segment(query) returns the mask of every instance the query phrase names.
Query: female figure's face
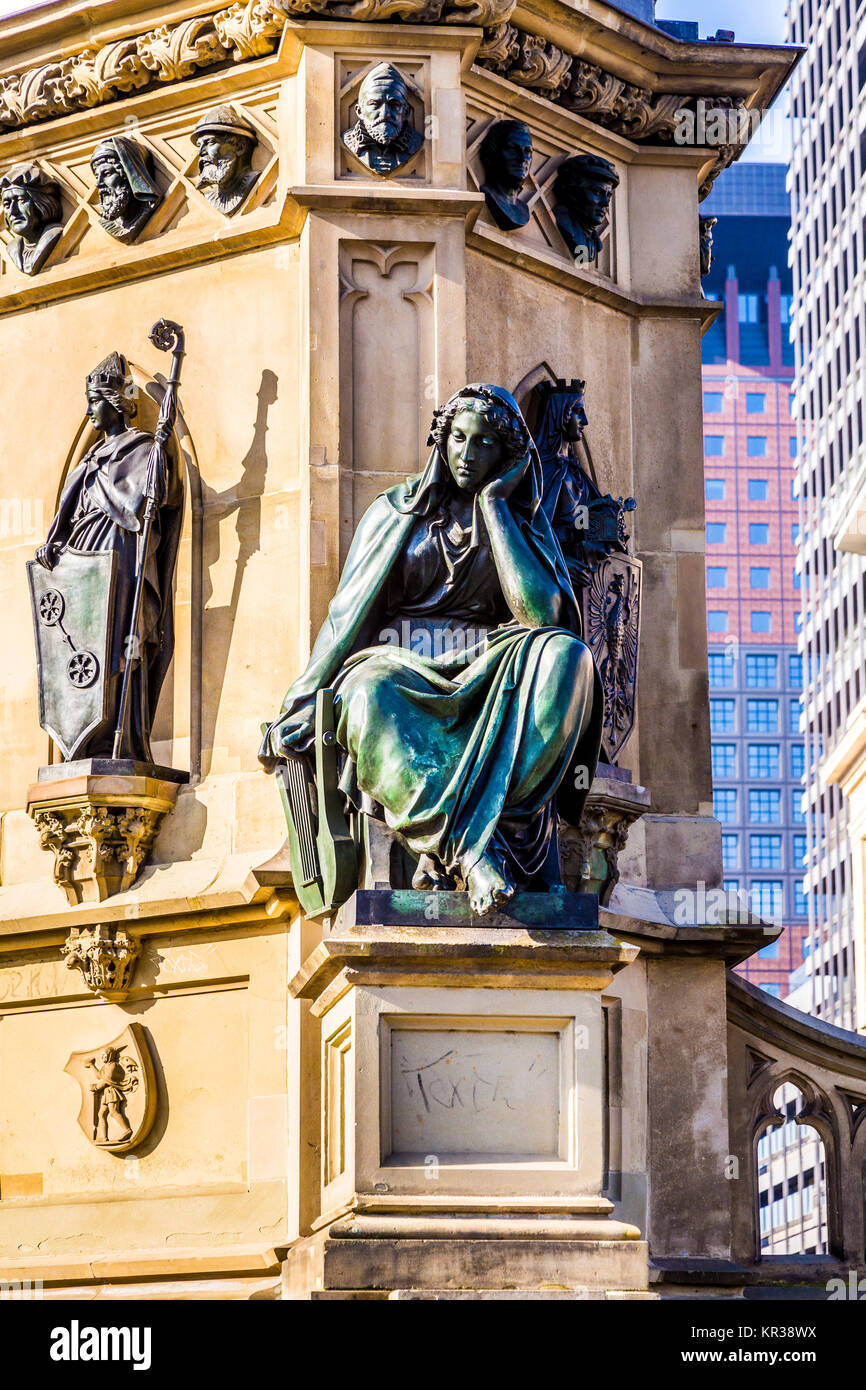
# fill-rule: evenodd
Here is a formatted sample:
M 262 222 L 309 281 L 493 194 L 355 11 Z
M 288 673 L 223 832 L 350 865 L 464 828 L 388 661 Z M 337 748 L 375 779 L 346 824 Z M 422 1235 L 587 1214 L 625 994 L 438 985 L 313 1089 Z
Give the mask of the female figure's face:
M 448 467 L 459 489 L 469 493 L 477 493 L 500 466 L 503 456 L 503 446 L 496 432 L 483 415 L 470 409 L 463 409 L 452 420 L 446 448 Z

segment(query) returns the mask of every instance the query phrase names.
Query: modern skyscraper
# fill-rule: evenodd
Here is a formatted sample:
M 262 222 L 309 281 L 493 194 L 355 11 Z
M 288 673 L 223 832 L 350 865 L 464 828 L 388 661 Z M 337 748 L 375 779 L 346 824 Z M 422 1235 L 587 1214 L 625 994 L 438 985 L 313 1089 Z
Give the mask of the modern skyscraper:
M 714 811 L 721 822 L 725 886 L 748 896 L 753 912 L 785 922 L 785 934 L 741 967 L 746 978 L 780 997 L 788 995 L 790 975 L 801 965 L 808 922 L 802 879 L 807 844 L 802 803 L 804 743 L 800 730 L 802 662 L 797 646 L 801 595 L 796 567 L 799 515 L 794 494 L 796 431 L 790 410 L 794 355 L 788 336 L 792 288 L 786 253 L 790 216 L 783 165 L 737 164 L 720 177 L 701 212 L 716 217 L 713 266 L 704 283 L 706 296 L 722 301 L 725 310 L 703 339 L 707 592 Z
M 808 857 L 807 874 L 811 951 L 796 998 L 797 1005 L 843 1027 L 856 1026 L 854 987 L 855 932 L 845 805 L 838 787 L 828 783 L 820 765 L 844 736 L 853 711 L 866 692 L 866 582 L 863 559 L 834 546 L 854 478 L 864 460 L 863 410 L 864 278 L 866 139 L 859 129 L 866 65 L 863 0 L 790 0 L 787 39 L 807 48 L 791 84 L 794 133 L 790 183 L 792 206 L 791 260 L 794 286 L 793 328 L 796 345 L 795 399 L 798 420 L 803 634 Z

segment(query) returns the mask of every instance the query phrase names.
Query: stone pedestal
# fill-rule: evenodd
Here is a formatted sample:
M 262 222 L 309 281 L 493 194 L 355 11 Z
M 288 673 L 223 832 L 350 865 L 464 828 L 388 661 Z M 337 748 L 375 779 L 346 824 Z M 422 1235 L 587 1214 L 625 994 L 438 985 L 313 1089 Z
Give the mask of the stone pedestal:
M 43 849 L 54 851 L 54 878 L 71 904 L 100 902 L 131 887 L 147 857 L 163 818 L 175 805 L 179 785 L 188 781 L 188 774 L 173 769 L 126 760 L 90 759 L 40 768 L 38 781 L 27 790 L 27 812 L 34 820 Z
M 377 1295 L 414 1290 L 470 1296 L 479 1290 L 564 1290 L 577 1294 L 640 1293 L 647 1288 L 647 1253 L 637 1228 L 611 1220 L 612 1203 L 602 1195 L 605 1149 L 603 1109 L 605 1040 L 601 995 L 616 973 L 637 954 L 599 930 L 525 925 L 529 898 L 536 924 L 543 895 L 519 895 L 491 926 L 468 919 L 464 926 L 441 925 L 447 909 L 425 927 L 371 921 L 370 906 L 387 895 L 358 892 L 290 984 L 294 996 L 308 1000 L 321 1025 L 321 1196 L 312 1234 L 288 1250 L 284 1274 L 287 1297 Z M 301 1144 L 316 1142 L 318 1135 L 301 1135 Z

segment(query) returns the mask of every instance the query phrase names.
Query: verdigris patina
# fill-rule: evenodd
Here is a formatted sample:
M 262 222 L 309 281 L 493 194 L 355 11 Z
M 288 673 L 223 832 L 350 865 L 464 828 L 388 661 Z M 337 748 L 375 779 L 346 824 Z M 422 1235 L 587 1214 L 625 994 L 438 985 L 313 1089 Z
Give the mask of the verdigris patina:
M 259 756 L 268 770 L 316 750 L 316 696 L 326 690 L 334 692 L 334 725 L 321 734 L 341 751 L 339 788 L 352 807 L 383 820 L 418 862 L 412 887 L 432 890 L 466 886 L 474 912 L 489 913 L 522 888 L 544 892 L 561 885 L 555 814 L 577 824 L 598 757 L 602 717 L 602 689 L 590 651 L 579 637 L 580 615 L 560 548 L 541 505 L 542 479 L 537 452 L 516 400 L 501 387 L 473 383 L 434 414 L 426 470 L 376 498 L 358 527 L 339 585 L 305 671 L 288 691 L 280 714 L 265 733 Z
M 64 759 L 111 757 L 152 763 L 149 739 L 159 693 L 174 651 L 172 585 L 181 527 L 183 487 L 177 454 L 165 448 L 173 425 L 161 414 L 156 437 L 132 425 L 139 397 L 124 357 L 114 351 L 89 374 L 86 385 L 88 417 L 100 437 L 70 474 L 46 540 L 29 569 L 39 665 L 40 721 L 59 745 Z M 122 678 L 127 671 L 126 714 L 121 718 Z

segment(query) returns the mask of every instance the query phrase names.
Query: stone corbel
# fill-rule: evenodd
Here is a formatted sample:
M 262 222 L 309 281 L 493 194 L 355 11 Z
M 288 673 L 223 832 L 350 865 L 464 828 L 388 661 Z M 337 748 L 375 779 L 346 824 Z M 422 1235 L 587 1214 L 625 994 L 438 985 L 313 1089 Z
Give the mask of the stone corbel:
M 41 769 L 40 780 L 28 790 L 27 809 L 38 831 L 42 848 L 54 853 L 54 878 L 71 904 L 100 902 L 131 887 L 148 856 L 164 816 L 174 807 L 180 782 L 187 776 L 174 770 L 133 763 L 117 764 L 118 772 L 92 772 L 92 764 L 84 762 Z
M 613 778 L 596 777 L 587 799 L 579 828 L 561 825 L 559 835 L 565 883 L 570 891 L 598 894 L 600 905 L 606 905 L 619 878 L 618 857 L 625 847 L 630 826 L 650 808 L 651 797 L 646 788 Z
M 79 968 L 89 989 L 107 1002 L 121 1002 L 126 999 L 131 989 L 137 959 L 141 950 L 141 941 L 128 935 L 124 928 L 100 924 L 92 928 L 72 928 L 65 943 L 61 948 L 68 969 Z

